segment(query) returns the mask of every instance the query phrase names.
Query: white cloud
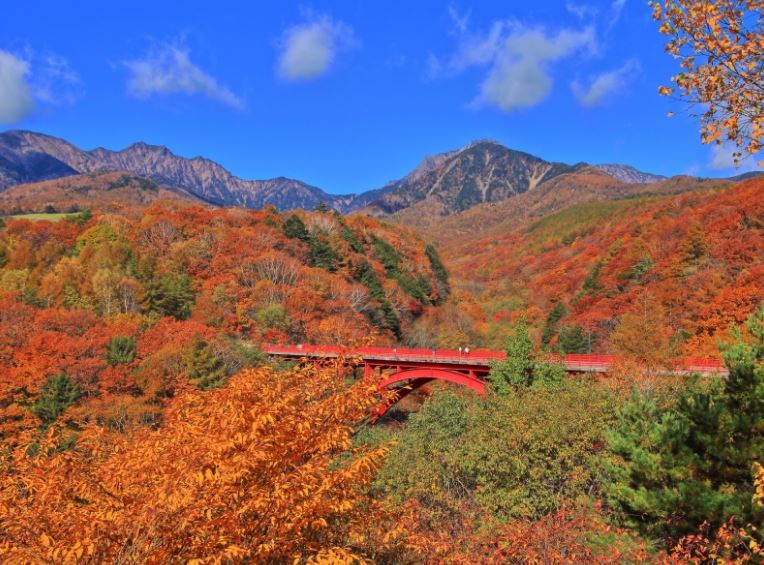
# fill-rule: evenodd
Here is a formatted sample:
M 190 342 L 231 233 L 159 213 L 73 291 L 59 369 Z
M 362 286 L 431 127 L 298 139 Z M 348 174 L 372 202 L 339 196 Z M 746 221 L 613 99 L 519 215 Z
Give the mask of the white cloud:
M 626 0 L 613 0 L 610 7 L 610 14 L 609 25 L 614 26 L 620 20 L 625 4 Z
M 78 75 L 74 72 L 65 58 L 54 54 L 40 55 L 27 47 L 22 56 L 0 49 L 0 123 L 13 124 L 25 118 L 40 107 L 73 104 L 81 95 L 81 85 Z
M 121 63 L 130 71 L 128 86 L 129 93 L 139 99 L 146 99 L 156 94 L 163 95 L 176 94 L 201 95 L 237 109 L 244 109 L 244 102 L 231 91 L 197 66 L 190 59 L 189 50 L 184 47 L 167 45 L 149 52 L 144 58 L 125 61 Z
M 35 104 L 32 89 L 29 83 L 30 67 L 28 62 L 5 51 L 0 50 L 0 123 L 16 123 L 28 115 L 34 110 Z
M 53 105 L 72 104 L 82 96 L 82 86 L 79 76 L 71 67 L 65 58 L 54 54 L 50 54 L 40 58 L 40 62 L 36 64 L 32 84 L 35 98 L 41 102 Z
M 594 51 L 596 47 L 595 28 L 589 27 L 579 30 L 564 29 L 552 35 L 540 28 L 529 27 L 517 22 L 497 21 L 486 33 L 472 35 L 464 33 L 455 54 L 446 65 L 431 57 L 427 64 L 431 73 L 436 70 L 443 74 L 455 74 L 474 66 L 488 67 L 488 72 L 481 85 L 479 94 L 473 102 L 478 105 L 494 105 L 506 112 L 533 106 L 541 102 L 551 91 L 553 84 L 550 68 L 551 64 L 582 50 Z
M 725 170 L 732 171 L 736 174 L 741 174 L 752 171 L 757 169 L 755 156 L 747 155 L 743 157 L 738 157 L 739 163 L 735 164 L 735 154 L 738 150 L 733 143 L 722 143 L 720 144 L 713 144 L 710 149 L 709 162 L 709 168 L 716 170 Z
M 641 66 L 637 60 L 631 59 L 618 68 L 595 76 L 585 85 L 578 81 L 574 81 L 571 85 L 574 94 L 580 104 L 586 107 L 593 107 L 602 104 L 609 97 L 624 90 L 628 84 L 641 70 Z
M 291 27 L 284 32 L 280 46 L 281 52 L 279 56 L 278 69 L 280 75 L 289 80 L 308 80 L 316 78 L 328 72 L 335 59 L 338 52 L 356 47 L 358 43 L 353 28 L 340 21 L 336 21 L 326 15 L 317 15 L 307 22 Z
M 567 11 L 574 15 L 578 18 L 583 20 L 595 18 L 599 12 L 597 7 L 586 4 L 579 4 L 574 2 L 568 1 L 565 5 Z

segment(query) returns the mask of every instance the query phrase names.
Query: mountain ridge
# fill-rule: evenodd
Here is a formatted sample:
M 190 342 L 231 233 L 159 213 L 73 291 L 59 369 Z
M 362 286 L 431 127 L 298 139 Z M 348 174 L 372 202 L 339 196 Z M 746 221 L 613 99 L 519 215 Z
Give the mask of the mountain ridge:
M 375 216 L 390 216 L 409 208 L 430 206 L 442 216 L 459 213 L 475 205 L 499 202 L 533 190 L 559 176 L 589 167 L 599 170 L 619 184 L 645 185 L 665 181 L 666 177 L 640 171 L 629 165 L 610 164 L 590 165 L 583 163 L 572 165 L 549 161 L 525 152 L 509 148 L 494 140 L 475 140 L 458 149 L 426 156 L 406 175 L 381 187 L 352 194 L 333 194 L 302 181 L 283 176 L 259 180 L 248 180 L 237 177 L 217 162 L 200 155 L 188 158 L 177 155 L 165 146 L 137 141 L 117 151 L 98 146 L 91 150 L 84 150 L 65 140 L 46 134 L 22 130 L 9 130 L 0 134 L 0 192 L 10 187 L 80 174 L 99 174 L 120 171 L 146 178 L 163 186 L 188 193 L 190 197 L 218 205 L 257 208 L 272 205 L 282 210 L 298 208 L 312 209 L 322 202 L 343 213 L 359 212 Z
M 271 204 L 281 209 L 298 208 L 313 208 L 321 202 L 332 204 L 343 199 L 345 195 L 331 195 L 318 188 L 303 182 L 285 177 L 261 180 L 247 180 L 236 177 L 221 165 L 204 157 L 187 158 L 176 155 L 165 146 L 137 142 L 117 151 L 99 147 L 89 151 L 82 150 L 65 140 L 44 134 L 20 130 L 11 130 L 0 135 L 0 156 L 14 146 L 18 153 L 35 158 L 45 155 L 62 165 L 61 170 L 69 174 L 104 173 L 118 171 L 127 171 L 166 186 L 186 190 L 194 196 L 219 205 L 259 208 Z M 38 178 L 0 173 L 0 190 L 22 183 L 55 178 L 49 175 Z

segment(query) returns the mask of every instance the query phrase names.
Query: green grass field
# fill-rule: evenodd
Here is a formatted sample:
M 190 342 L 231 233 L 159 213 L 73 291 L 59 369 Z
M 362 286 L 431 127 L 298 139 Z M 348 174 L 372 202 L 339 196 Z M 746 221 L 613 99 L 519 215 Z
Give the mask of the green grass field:
M 34 213 L 30 214 L 24 214 L 14 215 L 10 218 L 21 219 L 25 219 L 33 221 L 59 221 L 64 218 L 69 217 L 75 215 L 70 213 Z

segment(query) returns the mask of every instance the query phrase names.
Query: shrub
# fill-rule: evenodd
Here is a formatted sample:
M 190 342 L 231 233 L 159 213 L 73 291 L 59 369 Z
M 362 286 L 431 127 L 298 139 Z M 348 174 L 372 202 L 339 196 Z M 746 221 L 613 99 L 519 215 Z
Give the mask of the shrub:
M 601 472 L 599 462 L 605 429 L 614 417 L 613 398 L 604 387 L 590 381 L 569 379 L 554 387 L 536 386 L 500 396 L 489 392 L 485 399 L 472 398 L 449 391 L 441 392 L 427 400 L 418 413 L 413 414 L 379 475 L 377 486 L 397 503 L 413 497 L 426 506 L 458 515 L 465 502 L 473 503 L 499 519 L 536 518 L 559 509 L 565 499 L 574 499 L 597 493 L 599 487 Z

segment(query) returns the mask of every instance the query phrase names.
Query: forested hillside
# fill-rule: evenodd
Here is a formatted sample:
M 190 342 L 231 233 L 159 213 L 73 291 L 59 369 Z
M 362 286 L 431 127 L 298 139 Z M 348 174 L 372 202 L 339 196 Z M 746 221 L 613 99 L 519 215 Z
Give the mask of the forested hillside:
M 78 212 L 89 207 L 92 211 L 131 214 L 140 214 L 142 208 L 158 200 L 169 200 L 205 204 L 202 200 L 189 193 L 159 185 L 149 179 L 123 172 L 75 175 L 39 182 L 15 186 L 0 193 L 0 214 L 14 214 L 54 212 L 64 213 Z
M 732 187 L 695 191 L 676 196 L 652 196 L 579 204 L 513 230 L 497 231 L 476 240 L 453 240 L 442 249 L 456 282 L 455 299 L 419 323 L 416 334 L 420 342 L 431 340 L 451 346 L 467 343 L 502 347 L 506 324 L 526 317 L 547 347 L 559 346 L 569 352 L 608 351 L 643 354 L 650 350 L 655 354 L 716 355 L 718 338 L 727 336 L 730 325 L 743 321 L 764 294 L 764 181 L 754 179 Z
M 205 389 L 218 387 L 230 375 L 258 360 L 258 347 L 263 341 L 348 344 L 367 342 L 389 343 L 404 336 L 423 309 L 442 303 L 448 296 L 448 277 L 435 251 L 412 233 L 362 217 L 344 218 L 327 209 L 311 213 L 281 215 L 273 209 L 263 211 L 221 210 L 163 202 L 131 217 L 84 212 L 56 222 L 6 219 L 0 229 L 0 401 L 0 434 L 3 442 L 17 443 L 21 431 L 32 433 L 39 423 L 51 422 L 70 404 L 83 416 L 117 428 L 156 423 L 164 400 L 191 383 Z

